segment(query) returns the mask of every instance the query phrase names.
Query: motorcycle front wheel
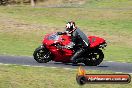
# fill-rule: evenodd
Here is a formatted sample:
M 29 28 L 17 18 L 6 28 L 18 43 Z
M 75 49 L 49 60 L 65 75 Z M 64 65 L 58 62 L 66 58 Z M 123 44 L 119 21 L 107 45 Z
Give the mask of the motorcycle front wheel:
M 39 63 L 46 63 L 50 61 L 51 59 L 51 53 L 43 46 L 44 47 L 40 46 L 37 48 L 36 48 L 33 54 L 34 59 Z
M 103 50 L 97 49 L 95 50 L 91 50 L 91 51 L 86 53 L 84 59 L 85 57 L 84 62 L 84 64 L 87 66 L 96 66 L 100 64 L 103 60 L 104 59 L 104 55 L 102 51 Z

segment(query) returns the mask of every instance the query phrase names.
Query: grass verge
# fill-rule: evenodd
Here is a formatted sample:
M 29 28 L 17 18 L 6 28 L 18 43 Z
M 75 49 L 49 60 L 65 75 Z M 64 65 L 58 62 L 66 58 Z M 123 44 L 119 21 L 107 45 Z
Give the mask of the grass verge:
M 79 87 L 88 88 L 88 87 L 91 88 L 97 87 L 100 88 L 131 88 L 132 84 L 132 83 L 128 84 L 87 84 L 83 86 L 79 86 L 76 82 L 76 78 L 77 70 L 66 70 L 62 68 L 58 68 L 40 67 L 29 67 L 14 65 L 0 65 L 0 87 L 3 88 L 81 88 Z M 107 71 L 91 70 L 87 70 L 87 73 L 92 74 L 104 73 L 108 74 L 112 73 L 114 74 L 113 72 Z
M 77 25 L 87 34 L 90 35 L 94 35 L 102 37 L 106 39 L 108 43 L 108 46 L 104 52 L 105 52 L 105 59 L 108 60 L 131 62 L 132 62 L 132 54 L 131 56 L 132 48 L 132 34 L 131 36 L 132 30 L 132 23 L 131 19 L 132 20 L 131 16 L 132 16 L 131 10 L 127 9 L 123 9 L 119 10 L 111 9 L 105 10 L 105 9 L 75 8 L 33 8 L 26 6 L 14 6 L 16 7 L 10 6 L 12 7 L 0 7 L 0 45 L 1 49 L 0 50 L 0 54 L 17 55 L 26 55 L 31 56 L 35 48 L 39 46 L 40 45 L 44 35 L 51 32 L 58 31 L 63 31 L 66 21 L 71 19 L 76 21 Z

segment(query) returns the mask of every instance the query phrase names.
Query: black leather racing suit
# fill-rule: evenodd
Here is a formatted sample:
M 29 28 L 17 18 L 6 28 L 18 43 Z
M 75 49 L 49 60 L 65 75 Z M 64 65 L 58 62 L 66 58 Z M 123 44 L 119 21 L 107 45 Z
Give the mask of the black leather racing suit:
M 76 30 L 71 33 L 71 36 L 72 40 L 71 38 L 72 41 L 73 42 L 68 45 L 65 46 L 69 46 L 69 47 L 74 49 L 75 50 L 75 54 L 72 56 L 71 60 L 73 64 L 76 64 L 77 62 L 77 58 L 79 58 L 79 56 L 85 51 L 85 47 L 86 49 L 89 45 L 89 42 L 87 37 L 81 30 L 77 28 Z M 66 34 L 67 32 L 68 31 L 64 32 L 58 32 L 58 34 Z M 83 46 L 80 48 L 78 48 L 78 46 Z
M 72 34 L 71 37 L 72 35 L 72 42 L 76 43 L 75 44 L 74 49 L 75 47 L 76 52 L 75 53 L 72 57 L 71 60 L 73 64 L 76 64 L 78 60 L 77 59 L 81 56 L 79 55 L 83 55 L 82 54 L 89 45 L 89 42 L 87 37 L 80 29 L 76 29 Z M 78 46 L 83 46 L 79 48 L 78 47 Z M 77 51 L 76 49 L 77 47 Z

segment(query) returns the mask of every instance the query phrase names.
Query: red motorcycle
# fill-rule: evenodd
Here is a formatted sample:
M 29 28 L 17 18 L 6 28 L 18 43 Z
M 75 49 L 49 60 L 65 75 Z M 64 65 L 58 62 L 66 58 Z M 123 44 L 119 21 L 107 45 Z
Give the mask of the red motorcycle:
M 48 34 L 44 36 L 44 38 L 42 42 L 42 45 L 37 48 L 36 49 L 33 54 L 35 60 L 40 63 L 46 63 L 50 61 L 61 62 L 66 63 L 70 63 L 71 61 L 70 59 L 76 51 L 77 49 L 81 47 L 82 46 L 75 46 L 76 50 L 74 49 L 60 48 L 60 46 L 64 46 L 68 45 L 71 41 L 71 37 L 67 35 L 58 35 L 55 31 L 55 33 Z M 102 38 L 101 38 L 94 36 L 88 36 L 90 37 L 85 36 L 89 42 L 90 45 L 89 46 L 85 51 L 78 59 L 78 63 L 83 63 L 87 66 L 96 66 L 98 65 L 103 61 L 104 55 L 101 49 L 102 47 L 102 49 L 106 47 L 107 46 L 106 41 Z M 82 35 L 81 32 L 80 34 Z

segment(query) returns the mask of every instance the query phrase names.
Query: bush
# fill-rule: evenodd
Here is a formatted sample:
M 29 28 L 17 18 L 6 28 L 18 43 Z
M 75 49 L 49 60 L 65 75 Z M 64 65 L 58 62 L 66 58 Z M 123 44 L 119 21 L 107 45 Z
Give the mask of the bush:
M 0 5 L 6 5 L 8 2 L 8 0 L 0 0 Z

